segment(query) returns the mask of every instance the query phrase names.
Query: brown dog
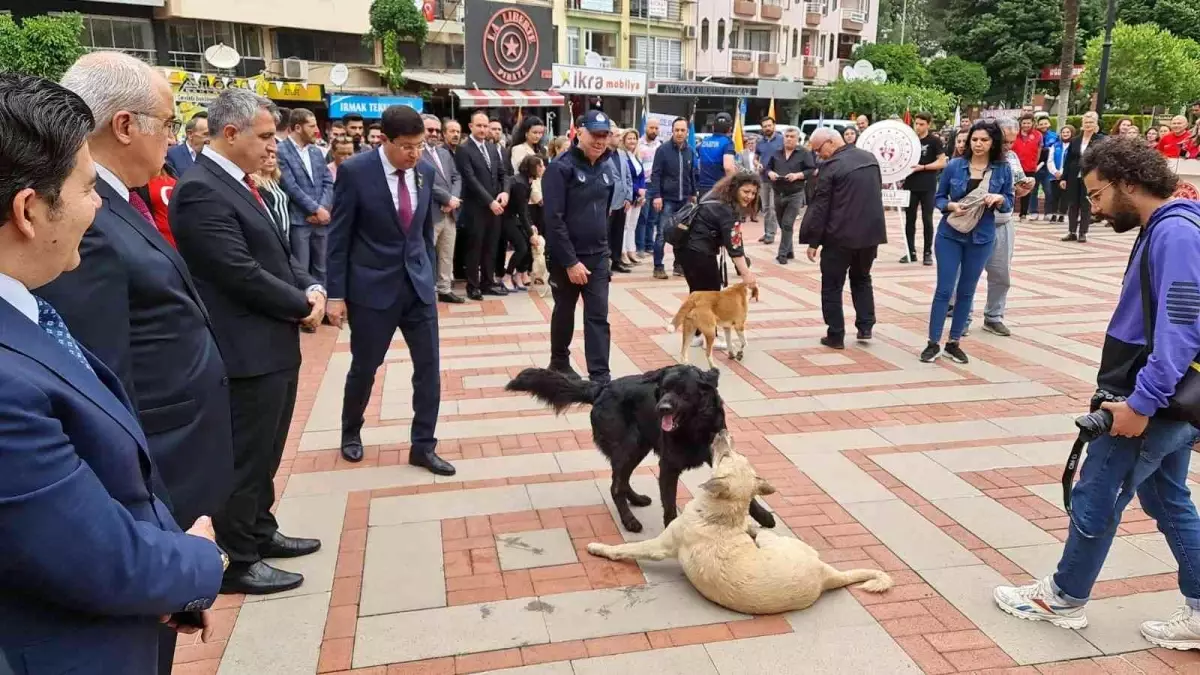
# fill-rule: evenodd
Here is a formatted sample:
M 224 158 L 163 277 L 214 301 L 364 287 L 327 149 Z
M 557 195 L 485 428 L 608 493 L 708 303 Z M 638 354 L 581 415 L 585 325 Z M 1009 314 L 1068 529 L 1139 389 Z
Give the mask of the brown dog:
M 718 327 L 723 328 L 728 352 L 732 359 L 739 360 L 743 357 L 746 340 L 744 332 L 748 309 L 748 297 L 759 300 L 758 286 L 749 287 L 743 281 L 720 291 L 698 291 L 690 294 L 673 319 L 668 333 L 682 328 L 682 344 L 680 362 L 684 364 L 689 363 L 688 351 L 691 337 L 697 329 L 704 336 L 707 360 L 710 368 L 715 368 L 712 355 Z M 736 330 L 740 343 L 735 351 L 731 336 L 731 329 Z

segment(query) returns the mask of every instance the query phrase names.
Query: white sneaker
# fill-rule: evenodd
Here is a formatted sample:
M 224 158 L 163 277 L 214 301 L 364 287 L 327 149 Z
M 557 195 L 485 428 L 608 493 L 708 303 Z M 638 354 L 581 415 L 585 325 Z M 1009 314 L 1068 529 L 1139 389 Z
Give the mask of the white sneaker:
M 705 347 L 705 339 L 703 335 L 696 335 L 691 342 L 691 347 L 696 348 Z M 725 341 L 722 337 L 719 336 L 715 338 L 714 345 L 714 350 L 727 350 L 727 345 Z
M 1200 649 L 1200 613 L 1185 605 L 1176 611 L 1168 621 L 1146 621 L 1141 624 L 1141 632 L 1148 641 L 1160 647 L 1179 650 Z
M 721 350 L 728 351 L 728 346 L 725 340 L 721 337 L 716 337 L 714 343 L 714 350 Z
M 691 343 L 691 347 L 695 348 L 698 347 L 705 347 L 705 339 L 703 335 L 697 335 L 693 337 Z
M 1081 629 L 1087 626 L 1087 619 L 1084 613 L 1084 606 L 1066 606 L 1052 589 L 1050 577 L 1046 577 L 1034 583 L 1021 587 L 1001 586 L 994 588 L 994 599 L 1000 609 L 1013 616 L 1027 620 L 1046 621 L 1056 626 L 1071 629 Z

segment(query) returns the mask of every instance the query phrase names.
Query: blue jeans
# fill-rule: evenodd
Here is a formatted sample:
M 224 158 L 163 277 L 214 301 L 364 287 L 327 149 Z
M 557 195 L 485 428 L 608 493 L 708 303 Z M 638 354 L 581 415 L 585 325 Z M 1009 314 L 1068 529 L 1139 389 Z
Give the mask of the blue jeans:
M 655 240 L 655 230 L 659 221 L 659 213 L 653 209 L 652 204 L 648 204 L 642 208 L 640 215 L 635 236 L 635 243 L 638 251 L 646 252 L 650 252 L 654 250 Z
M 929 341 L 936 343 L 941 341 L 947 311 L 957 282 L 957 290 L 950 333 L 950 341 L 959 341 L 968 323 L 972 307 L 973 298 L 978 281 L 994 247 L 994 240 L 985 244 L 976 244 L 947 237 L 940 233 L 935 238 L 934 249 L 937 262 L 937 283 L 932 305 L 929 324 Z
M 654 238 L 654 253 L 653 258 L 655 270 L 664 266 L 665 248 L 665 243 L 663 235 L 663 224 L 670 218 L 672 214 L 682 206 L 685 202 L 673 201 L 664 199 L 662 211 L 657 214 L 657 222 L 655 223 Z
M 1193 607 L 1200 601 L 1200 518 L 1191 500 L 1187 480 L 1192 447 L 1200 437 L 1200 431 L 1186 422 L 1151 418 L 1143 436 L 1138 438 L 1103 436 L 1089 444 L 1078 482 L 1072 490 L 1073 515 L 1066 544 L 1053 580 L 1055 589 L 1068 603 L 1079 604 L 1086 602 L 1111 546 L 1124 509 L 1136 493 L 1144 510 L 1157 522 L 1179 566 L 1178 579 L 1181 592 Z

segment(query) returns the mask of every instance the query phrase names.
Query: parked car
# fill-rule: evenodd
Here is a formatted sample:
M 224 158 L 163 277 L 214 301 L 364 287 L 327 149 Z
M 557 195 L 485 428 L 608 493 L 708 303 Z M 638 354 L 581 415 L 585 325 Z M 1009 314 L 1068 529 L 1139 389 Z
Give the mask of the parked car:
M 851 120 L 839 119 L 807 119 L 801 123 L 800 128 L 801 138 L 802 142 L 806 141 L 816 129 L 823 126 L 832 128 L 841 133 L 847 128 L 855 126 L 855 122 Z

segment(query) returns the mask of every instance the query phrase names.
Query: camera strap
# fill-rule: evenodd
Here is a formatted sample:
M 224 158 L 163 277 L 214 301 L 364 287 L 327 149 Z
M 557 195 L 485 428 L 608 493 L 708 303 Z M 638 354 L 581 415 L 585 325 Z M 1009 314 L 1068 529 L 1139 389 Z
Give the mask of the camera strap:
M 1068 456 L 1063 472 L 1061 481 L 1063 492 L 1063 502 L 1064 508 L 1069 518 L 1072 517 L 1071 497 L 1071 493 L 1075 476 L 1078 468 L 1079 461 L 1086 443 L 1084 439 L 1084 435 L 1082 431 L 1076 439 Z

